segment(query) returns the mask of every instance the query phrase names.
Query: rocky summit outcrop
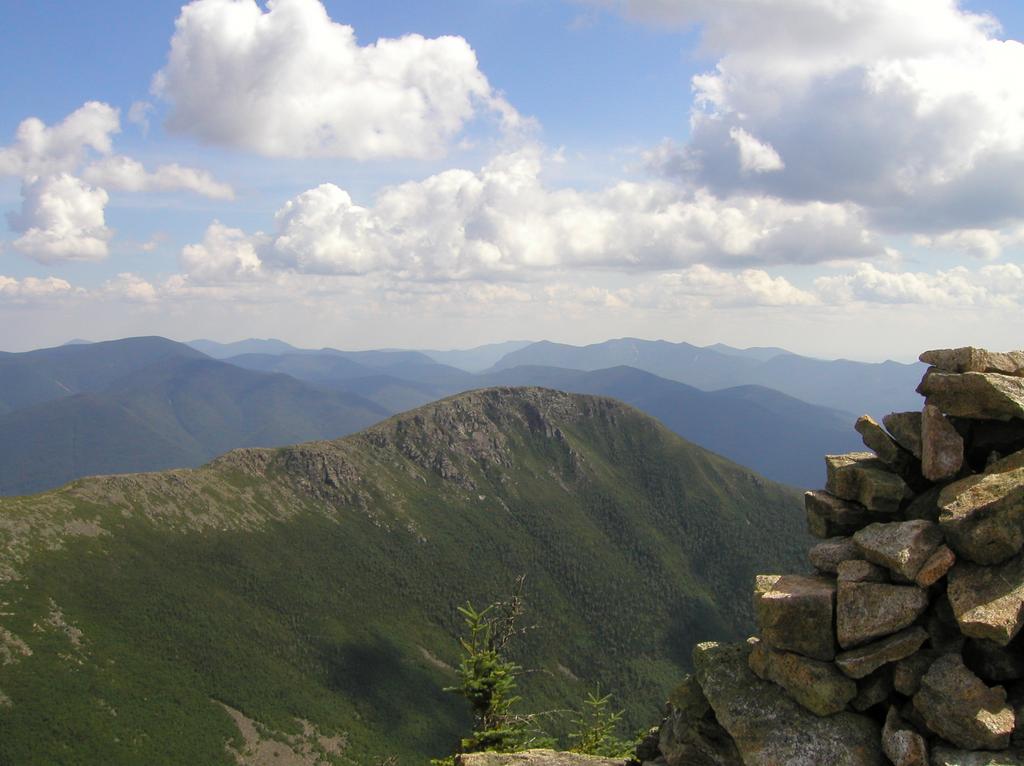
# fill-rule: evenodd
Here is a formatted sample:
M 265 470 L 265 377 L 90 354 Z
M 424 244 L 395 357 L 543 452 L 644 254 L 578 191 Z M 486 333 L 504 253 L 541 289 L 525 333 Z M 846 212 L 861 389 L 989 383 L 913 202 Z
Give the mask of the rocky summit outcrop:
M 536 749 L 517 753 L 506 754 L 498 753 L 489 753 L 467 754 L 457 756 L 456 761 L 457 766 L 625 766 L 627 760 L 606 758 L 572 753 L 557 752 L 547 749 Z
M 924 352 L 920 360 L 931 365 L 917 391 L 926 397 L 920 412 L 890 413 L 880 423 L 865 415 L 855 424 L 870 452 L 826 456 L 826 489 L 806 493 L 807 528 L 822 541 L 810 549 L 808 572 L 758 575 L 752 591 L 759 635 L 737 645 L 699 644 L 694 651 L 694 671 L 671 697 L 657 737 L 650 736 L 636 759 L 646 766 L 875 766 L 966 766 L 1024 763 L 1024 352 L 997 353 L 971 348 Z

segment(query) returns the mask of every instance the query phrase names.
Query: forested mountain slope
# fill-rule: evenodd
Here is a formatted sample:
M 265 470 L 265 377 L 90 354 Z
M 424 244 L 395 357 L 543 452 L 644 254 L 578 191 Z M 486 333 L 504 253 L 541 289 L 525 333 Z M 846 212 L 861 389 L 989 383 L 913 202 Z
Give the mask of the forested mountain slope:
M 454 680 L 459 622 L 455 607 L 468 598 L 480 605 L 506 593 L 516 575 L 526 574 L 529 631 L 515 653 L 527 669 L 521 691 L 532 709 L 566 708 L 599 683 L 626 706 L 629 726 L 646 725 L 688 662 L 689 647 L 697 637 L 739 638 L 750 629 L 750 578 L 767 567 L 799 566 L 804 521 L 797 494 L 684 441 L 650 418 L 616 401 L 539 389 L 492 389 L 464 394 L 397 417 L 349 438 L 276 449 L 238 449 L 200 469 L 86 479 L 41 495 L 0 500 L 0 764 L 232 764 L 247 731 L 278 748 L 321 753 L 329 762 L 368 766 L 389 753 L 412 765 L 449 751 L 469 723 L 460 700 L 439 690 Z

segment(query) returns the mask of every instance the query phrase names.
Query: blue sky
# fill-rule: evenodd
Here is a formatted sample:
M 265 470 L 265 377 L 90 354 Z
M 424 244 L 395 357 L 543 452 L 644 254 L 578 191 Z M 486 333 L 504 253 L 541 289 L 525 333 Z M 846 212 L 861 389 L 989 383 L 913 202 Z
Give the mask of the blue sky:
M 1024 325 L 1024 45 L 1024 13 L 1017 2 L 955 4 L 949 0 L 751 3 L 747 0 L 487 0 L 346 2 L 221 0 L 118 2 L 14 2 L 7 10 L 0 42 L 0 349 L 19 350 L 67 340 L 157 333 L 176 338 L 278 336 L 302 345 L 455 347 L 521 337 L 587 342 L 625 335 L 739 345 L 779 345 L 822 356 L 908 359 L 928 345 L 1016 346 Z

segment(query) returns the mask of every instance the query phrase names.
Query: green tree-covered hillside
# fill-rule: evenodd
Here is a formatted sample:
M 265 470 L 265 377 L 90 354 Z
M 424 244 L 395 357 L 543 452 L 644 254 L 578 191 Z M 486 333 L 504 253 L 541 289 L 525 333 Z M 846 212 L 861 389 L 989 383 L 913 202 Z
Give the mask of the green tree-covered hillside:
M 688 648 L 695 639 L 741 637 L 750 627 L 750 585 L 755 571 L 799 565 L 803 523 L 797 495 L 682 440 L 655 421 L 613 400 L 538 389 L 489 389 L 465 394 L 398 416 L 352 437 L 285 448 L 236 450 L 200 469 L 86 479 L 43 494 L 0 501 L 0 764 L 231 764 L 265 750 L 294 753 L 301 763 L 373 764 L 389 754 L 408 766 L 449 752 L 470 723 L 460 700 L 440 690 L 454 682 L 461 617 L 455 608 L 469 599 L 483 604 L 505 593 L 517 574 L 527 575 L 527 623 L 537 626 L 520 641 L 514 659 L 527 669 L 519 686 L 527 709 L 554 709 L 577 703 L 598 683 L 624 706 L 630 728 L 649 723 L 688 662 Z

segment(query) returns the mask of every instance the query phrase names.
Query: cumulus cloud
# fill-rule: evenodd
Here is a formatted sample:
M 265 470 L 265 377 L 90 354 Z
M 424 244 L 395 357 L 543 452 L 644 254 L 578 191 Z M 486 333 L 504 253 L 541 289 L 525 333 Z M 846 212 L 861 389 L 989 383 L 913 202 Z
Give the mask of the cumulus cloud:
M 12 277 L 0 275 L 0 298 L 19 301 L 33 299 L 52 297 L 75 292 L 70 283 L 62 279 L 53 277 L 44 278 L 26 277 L 20 280 Z
M 1024 269 L 1014 264 L 989 265 L 973 272 L 962 266 L 934 273 L 918 272 L 895 272 L 883 271 L 871 264 L 860 264 L 854 272 L 840 275 L 819 277 L 813 282 L 822 299 L 833 304 L 845 304 L 858 302 L 892 304 L 918 304 L 939 307 L 1019 307 L 1024 296 Z
M 785 166 L 781 158 L 774 148 L 769 145 L 759 141 L 742 128 L 734 127 L 729 130 L 729 136 L 737 146 L 739 152 L 741 172 L 765 173 L 782 170 Z
M 242 230 L 226 226 L 215 220 L 207 229 L 202 243 L 189 245 L 184 248 L 181 255 L 181 265 L 185 272 L 200 281 L 231 281 L 251 279 L 260 275 L 262 266 L 256 251 L 256 238 L 250 237 Z
M 181 9 L 165 67 L 154 78 L 153 91 L 172 105 L 167 127 L 181 133 L 190 133 L 210 142 L 279 157 L 344 157 L 362 159 L 386 157 L 426 157 L 440 155 L 450 140 L 480 111 L 494 113 L 510 129 L 523 123 L 516 111 L 490 87 L 469 44 L 461 37 L 426 38 L 414 34 L 360 46 L 351 27 L 332 21 L 320 0 L 269 0 L 265 11 L 253 0 L 195 0 Z
M 783 277 L 774 277 L 762 270 L 746 269 L 738 272 L 715 270 L 701 264 L 679 272 L 662 275 L 654 292 L 660 303 L 675 303 L 681 297 L 689 298 L 702 297 L 717 306 L 805 306 L 818 304 L 818 300 L 811 294 L 796 287 Z
M 772 194 L 795 200 L 851 201 L 866 207 L 875 224 L 910 232 L 942 232 L 951 228 L 999 228 L 1020 217 L 1024 206 L 1024 90 L 1018 86 L 1024 66 L 1024 44 L 999 38 L 994 19 L 964 10 L 953 0 L 781 0 L 769 3 L 758 0 L 595 0 L 595 4 L 614 7 L 630 17 L 658 24 L 700 26 L 703 51 L 718 58 L 715 68 L 692 79 L 694 99 L 690 140 L 676 153 L 663 155 L 665 170 L 725 195 L 742 191 Z M 743 153 L 740 129 L 785 158 L 785 167 L 770 173 L 751 172 L 749 153 Z
M 209 172 L 179 165 L 175 163 L 159 166 L 153 171 L 147 171 L 142 163 L 123 155 L 114 155 L 93 163 L 84 169 L 83 178 L 92 183 L 117 191 L 142 192 L 160 191 L 164 192 L 181 190 L 190 191 L 213 199 L 230 200 L 234 198 L 234 191 L 230 185 L 217 181 Z
M 95 261 L 104 259 L 108 253 L 108 243 L 113 233 L 105 224 L 104 210 L 109 195 L 102 189 L 90 187 L 81 180 L 66 172 L 23 183 L 22 191 L 23 203 L 20 213 L 8 213 L 8 221 L 12 229 L 21 234 L 13 243 L 15 249 L 44 264 L 65 261 Z
M 793 204 L 762 195 L 719 198 L 701 190 L 682 198 L 676 185 L 659 181 L 644 183 L 623 182 L 595 192 L 549 187 L 542 178 L 542 153 L 532 148 L 496 157 L 479 171 L 453 170 L 383 189 L 370 207 L 356 204 L 347 192 L 329 183 L 297 195 L 277 212 L 273 234 L 256 234 L 244 241 L 239 231 L 225 240 L 213 226 L 202 246 L 183 259 L 186 270 L 203 263 L 238 263 L 237 250 L 246 240 L 264 267 L 307 273 L 356 275 L 386 271 L 404 279 L 527 279 L 557 269 L 590 268 L 638 272 L 665 270 L 698 263 L 739 266 L 866 259 L 883 252 L 854 206 L 822 203 Z
M 142 277 L 132 273 L 119 273 L 115 278 L 105 282 L 98 292 L 104 297 L 113 297 L 131 302 L 148 304 L 157 302 L 160 295 L 157 287 Z
M 0 176 L 10 175 L 22 178 L 22 203 L 20 212 L 7 215 L 12 230 L 21 234 L 13 243 L 15 249 L 42 263 L 101 260 L 108 255 L 108 243 L 114 232 L 105 225 L 105 208 L 110 199 L 106 189 L 133 192 L 188 190 L 215 199 L 233 199 L 234 193 L 229 185 L 219 182 L 208 172 L 175 164 L 163 165 L 150 172 L 139 162 L 129 157 L 113 154 L 113 136 L 120 131 L 119 111 L 99 101 L 87 103 L 50 127 L 34 116 L 21 121 L 11 145 L 0 148 Z
M 98 102 L 88 102 L 55 125 L 48 126 L 37 118 L 31 117 L 19 123 L 13 144 L 0 149 L 0 174 L 29 178 L 51 173 L 72 172 L 79 166 L 90 149 L 101 154 L 108 154 L 112 149 L 112 135 L 120 131 L 118 111 L 109 105 Z
M 919 235 L 914 240 L 915 244 L 940 250 L 957 252 L 982 260 L 995 260 L 1001 257 L 1005 249 L 1024 244 L 1024 225 L 1003 230 L 983 229 L 958 229 L 936 236 Z

